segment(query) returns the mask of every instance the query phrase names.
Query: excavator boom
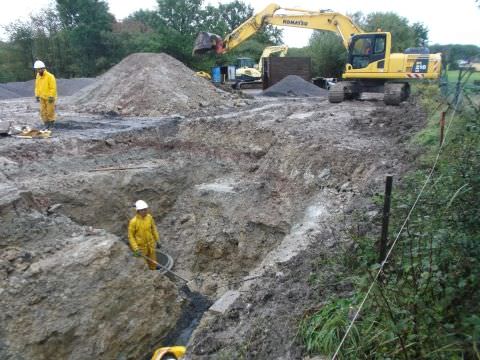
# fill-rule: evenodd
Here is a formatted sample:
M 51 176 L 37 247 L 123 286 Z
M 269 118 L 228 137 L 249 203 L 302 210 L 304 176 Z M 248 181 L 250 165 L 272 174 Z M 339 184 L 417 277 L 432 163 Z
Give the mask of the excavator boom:
M 201 54 L 210 51 L 214 51 L 219 54 L 229 51 L 248 39 L 260 30 L 264 25 L 269 24 L 273 25 L 313 29 L 336 32 L 342 37 L 343 44 L 347 49 L 349 38 L 355 34 L 363 33 L 363 31 L 347 16 L 331 11 L 312 11 L 299 9 L 283 8 L 276 4 L 270 4 L 263 10 L 251 17 L 235 29 L 223 39 L 218 35 L 200 31 L 194 44 L 193 54 Z

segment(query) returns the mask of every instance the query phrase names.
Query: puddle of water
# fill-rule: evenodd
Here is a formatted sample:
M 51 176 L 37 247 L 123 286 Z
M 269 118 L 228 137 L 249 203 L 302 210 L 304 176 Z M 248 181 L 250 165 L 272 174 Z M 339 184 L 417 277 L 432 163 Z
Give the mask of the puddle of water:
M 199 293 L 190 291 L 186 285 L 185 285 L 180 289 L 189 302 L 177 323 L 174 330 L 169 333 L 162 341 L 162 343 L 157 347 L 164 346 L 181 345 L 186 346 L 193 332 L 198 325 L 204 313 L 209 309 L 213 302 L 208 298 Z

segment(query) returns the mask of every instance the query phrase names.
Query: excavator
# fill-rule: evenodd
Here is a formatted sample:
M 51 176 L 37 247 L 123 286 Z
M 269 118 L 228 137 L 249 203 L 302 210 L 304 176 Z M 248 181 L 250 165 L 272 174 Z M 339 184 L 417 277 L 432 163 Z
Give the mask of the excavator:
M 277 53 L 280 54 L 277 56 L 283 57 L 287 54 L 288 50 L 288 45 L 276 45 L 272 46 L 269 46 L 264 49 L 260 57 L 258 64 L 253 65 L 250 63 L 241 60 L 247 59 L 252 60 L 249 58 L 238 58 L 236 66 L 236 77 L 241 79 L 245 77 L 245 80 L 259 80 L 262 78 L 263 64 L 263 59 Z
M 236 58 L 236 77 L 237 81 L 232 87 L 236 89 L 249 88 L 260 86 L 261 88 L 262 82 L 263 59 L 277 53 L 279 54 L 279 57 L 283 57 L 287 54 L 288 50 L 288 45 L 276 45 L 272 46 L 269 46 L 264 49 L 260 57 L 258 65 L 250 58 Z
M 263 59 L 275 53 L 279 53 L 279 57 L 284 57 L 287 53 L 288 49 L 288 45 L 276 45 L 272 46 L 269 46 L 264 49 L 260 57 L 259 63 L 257 65 L 252 58 L 246 57 L 240 57 L 235 60 L 235 65 L 236 69 L 235 74 L 238 81 L 234 87 L 239 89 L 241 84 L 246 82 L 250 83 L 260 81 L 261 84 L 263 64 Z M 207 80 L 211 80 L 211 75 L 204 71 L 197 71 L 195 76 L 201 77 Z
M 416 53 L 391 53 L 392 39 L 391 33 L 382 31 L 372 32 L 365 32 L 351 20 L 348 16 L 329 10 L 314 11 L 288 8 L 283 8 L 276 4 L 270 4 L 263 10 L 255 14 L 222 39 L 219 35 L 204 32 L 200 32 L 195 40 L 193 54 L 200 54 L 214 50 L 218 54 L 226 53 L 248 39 L 267 24 L 335 32 L 340 36 L 343 43 L 348 52 L 348 60 L 341 80 L 329 89 L 329 99 L 330 103 L 338 103 L 344 100 L 358 99 L 363 92 L 371 92 L 384 93 L 384 102 L 388 105 L 397 105 L 408 98 L 410 93 L 410 81 L 424 79 L 435 80 L 439 78 L 441 70 L 441 53 L 430 54 L 423 51 Z

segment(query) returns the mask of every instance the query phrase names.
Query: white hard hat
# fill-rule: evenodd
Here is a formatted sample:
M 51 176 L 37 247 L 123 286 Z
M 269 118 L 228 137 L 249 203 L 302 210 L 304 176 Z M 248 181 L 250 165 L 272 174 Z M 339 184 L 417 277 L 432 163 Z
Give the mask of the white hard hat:
M 146 202 L 142 200 L 138 200 L 137 202 L 136 200 L 135 207 L 137 211 L 140 210 L 147 209 L 148 207 L 147 203 Z
M 39 69 L 44 68 L 46 67 L 44 63 L 42 61 L 38 60 L 36 61 L 35 61 L 34 65 L 34 69 Z

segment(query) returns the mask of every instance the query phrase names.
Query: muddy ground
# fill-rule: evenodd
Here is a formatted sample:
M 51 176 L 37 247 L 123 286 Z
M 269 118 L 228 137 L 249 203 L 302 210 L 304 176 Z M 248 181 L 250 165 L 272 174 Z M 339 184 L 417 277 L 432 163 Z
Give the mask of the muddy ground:
M 376 216 L 379 209 L 370 200 L 373 195 L 382 191 L 385 174 L 393 174 L 398 180 L 416 153 L 407 146 L 409 138 L 424 125 L 425 115 L 413 101 L 389 108 L 375 98 L 332 105 L 323 98 L 256 98 L 240 101 L 228 108 L 200 108 L 193 113 L 150 118 L 140 117 L 131 118 L 76 113 L 60 101 L 58 123 L 51 139 L 31 140 L 9 137 L 0 139 L 0 158 L 2 162 L 2 182 L 28 196 L 39 211 L 45 213 L 55 205 L 55 213 L 69 220 L 61 226 L 101 229 L 125 242 L 127 220 L 133 215 L 131 206 L 139 197 L 149 203 L 161 235 L 161 248 L 175 258 L 174 271 L 189 280 L 188 288 L 217 303 L 203 316 L 197 328 L 184 319 L 166 336 L 164 331 L 159 331 L 158 346 L 163 340 L 185 342 L 188 338 L 188 359 L 302 359 L 306 354 L 296 336 L 298 323 L 306 312 L 316 309 L 332 294 L 348 294 L 352 287 L 338 278 L 338 265 L 331 259 L 349 244 L 348 230 L 370 225 L 366 223 L 357 224 L 355 214 L 360 213 L 370 219 Z M 0 116 L 17 124 L 37 122 L 36 106 L 31 99 L 0 100 Z M 2 251 L 13 246 L 7 238 L 17 232 L 18 222 L 2 220 Z M 24 215 L 28 210 L 12 207 L 5 210 L 12 217 Z M 151 351 L 152 342 L 144 342 L 137 354 Z M 320 270 L 324 276 L 321 281 L 312 281 L 311 274 Z M 4 278 L 26 271 L 18 268 L 13 272 L 6 272 Z M 36 219 L 26 219 L 22 226 L 34 226 Z M 125 351 L 122 358 L 132 358 L 134 352 Z M 143 316 L 154 319 L 157 314 L 145 312 Z M 20 249 L 23 245 L 17 241 L 14 245 Z M 124 255 L 130 251 L 124 246 Z

